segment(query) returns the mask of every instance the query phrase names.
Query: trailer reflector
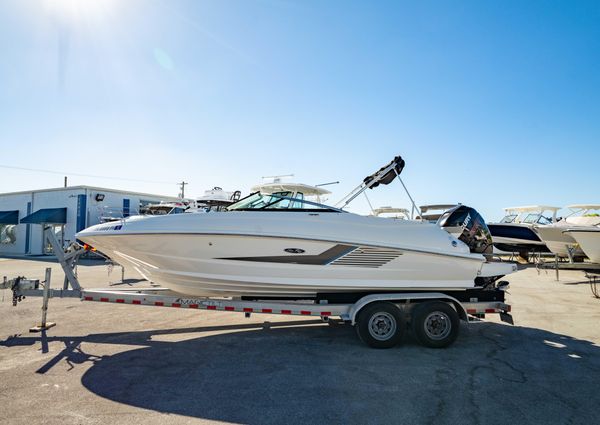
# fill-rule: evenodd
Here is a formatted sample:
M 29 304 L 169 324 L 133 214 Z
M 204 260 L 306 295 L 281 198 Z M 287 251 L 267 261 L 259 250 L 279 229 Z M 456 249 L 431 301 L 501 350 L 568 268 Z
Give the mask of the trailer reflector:
M 299 312 L 301 313 L 299 314 L 304 315 L 311 315 L 311 312 L 309 311 L 303 310 Z
M 164 306 L 164 302 L 160 301 L 155 301 L 154 305 L 157 306 Z
M 225 306 L 225 311 L 235 311 L 235 307 L 231 306 Z
M 208 311 L 209 310 L 215 310 L 218 308 L 214 305 L 210 305 L 206 307 Z
M 281 314 L 292 314 L 291 310 L 281 310 Z
M 263 308 L 262 311 L 262 313 L 272 313 L 272 309 L 268 308 Z
M 199 307 L 199 305 L 197 304 L 189 304 L 188 306 L 189 308 L 198 309 Z
M 85 296 L 84 299 L 86 301 L 93 301 L 93 297 L 89 296 Z
M 132 304 L 139 305 L 141 305 L 141 301 L 139 300 L 132 300 Z
M 125 303 L 125 300 L 123 299 L 116 299 L 115 302 L 118 303 Z
M 320 315 L 323 316 L 330 316 L 333 314 L 330 312 L 321 312 Z
M 243 308 L 243 312 L 253 312 L 253 308 Z
M 181 307 L 181 304 L 179 303 L 172 303 L 172 307 Z
M 104 302 L 109 302 L 109 300 L 110 299 L 103 297 L 99 299 L 101 300 L 99 301 Z

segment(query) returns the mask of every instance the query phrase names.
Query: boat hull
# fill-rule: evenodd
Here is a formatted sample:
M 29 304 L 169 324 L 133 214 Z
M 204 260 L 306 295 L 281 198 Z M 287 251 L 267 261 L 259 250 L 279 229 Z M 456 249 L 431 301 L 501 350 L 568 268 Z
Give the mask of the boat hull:
M 487 264 L 483 255 L 470 253 L 466 245 L 434 224 L 360 216 L 347 213 L 288 212 L 280 213 L 226 212 L 210 214 L 180 214 L 125 221 L 121 224 L 97 225 L 78 233 L 77 237 L 126 267 L 132 267 L 147 279 L 181 293 L 196 296 L 277 296 L 312 297 L 319 293 L 419 290 L 460 290 L 475 287 L 475 277 L 503 275 L 514 271 L 511 264 Z
M 600 229 L 596 228 L 590 229 L 581 228 L 583 229 L 569 229 L 564 232 L 573 237 L 590 260 L 595 263 L 600 263 Z
M 488 223 L 488 227 L 492 236 L 493 242 L 495 247 L 503 251 L 524 253 L 535 252 L 551 252 L 546 245 L 532 229 L 532 225 L 522 224 L 500 223 Z
M 379 247 L 371 247 L 285 238 L 220 236 L 210 235 L 161 235 L 104 236 L 85 238 L 85 242 L 100 249 L 104 253 L 126 267 L 131 266 L 145 278 L 181 293 L 197 296 L 280 295 L 291 296 L 313 296 L 321 292 L 363 292 L 368 291 L 465 289 L 474 287 L 474 279 L 481 267 L 482 261 L 424 254 Z M 248 258 L 248 252 L 256 251 L 256 246 L 261 246 L 261 255 Z M 287 250 L 304 251 L 300 254 L 283 255 Z M 327 253 L 332 252 L 344 255 L 330 257 Z
M 578 245 L 575 239 L 567 233 L 563 233 L 568 227 L 556 225 L 549 225 L 547 226 L 540 226 L 535 228 L 536 232 L 551 252 L 561 257 L 569 258 L 569 250 L 571 250 L 573 257 L 581 257 L 585 256 L 584 252 Z

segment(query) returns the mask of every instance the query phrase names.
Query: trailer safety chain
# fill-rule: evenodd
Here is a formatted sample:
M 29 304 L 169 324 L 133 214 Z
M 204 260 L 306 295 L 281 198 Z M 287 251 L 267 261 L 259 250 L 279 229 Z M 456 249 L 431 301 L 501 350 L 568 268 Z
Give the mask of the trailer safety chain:
M 14 289 L 18 287 L 20 281 L 24 278 L 20 276 L 15 279 L 14 280 L 12 285 L 11 285 L 10 289 L 12 293 L 12 305 L 17 307 L 17 303 L 22 301 L 26 297 L 22 295 L 17 295 L 17 291 Z

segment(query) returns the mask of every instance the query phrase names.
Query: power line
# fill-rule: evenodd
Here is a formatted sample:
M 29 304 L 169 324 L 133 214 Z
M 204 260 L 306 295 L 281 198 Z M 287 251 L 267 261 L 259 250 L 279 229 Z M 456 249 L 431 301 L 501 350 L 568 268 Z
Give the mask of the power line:
M 12 166 L 0 164 L 0 168 L 12 169 L 16 170 L 47 173 L 61 175 L 74 176 L 95 178 L 116 180 L 121 181 L 128 181 L 148 183 L 163 184 L 167 184 L 171 185 L 175 184 L 179 185 L 180 183 L 173 182 L 159 181 L 129 178 L 109 176 L 96 175 L 77 173 L 50 170 L 42 169 L 30 168 L 24 167 Z

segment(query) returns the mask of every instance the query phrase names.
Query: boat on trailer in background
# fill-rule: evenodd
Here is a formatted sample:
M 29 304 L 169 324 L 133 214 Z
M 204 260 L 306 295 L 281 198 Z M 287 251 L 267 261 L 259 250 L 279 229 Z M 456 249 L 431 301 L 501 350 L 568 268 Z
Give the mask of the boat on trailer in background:
M 546 245 L 551 252 L 561 257 L 568 258 L 572 260 L 581 259 L 586 256 L 581 246 L 574 237 L 574 233 L 565 231 L 570 228 L 575 232 L 577 228 L 582 228 L 600 225 L 600 215 L 596 212 L 600 210 L 600 204 L 574 204 L 566 207 L 571 210 L 570 214 L 555 223 L 548 225 L 534 225 L 533 229 Z
M 558 221 L 556 214 L 560 207 L 547 206 L 543 205 L 536 205 L 532 206 L 512 207 L 505 208 L 505 216 L 497 223 L 486 223 L 491 233 L 494 245 L 498 250 L 510 253 L 518 253 L 524 260 L 528 260 L 530 254 L 535 253 L 548 253 L 550 251 L 546 245 L 534 230 L 534 226 L 540 227 L 553 224 Z M 546 214 L 548 211 L 550 215 Z

